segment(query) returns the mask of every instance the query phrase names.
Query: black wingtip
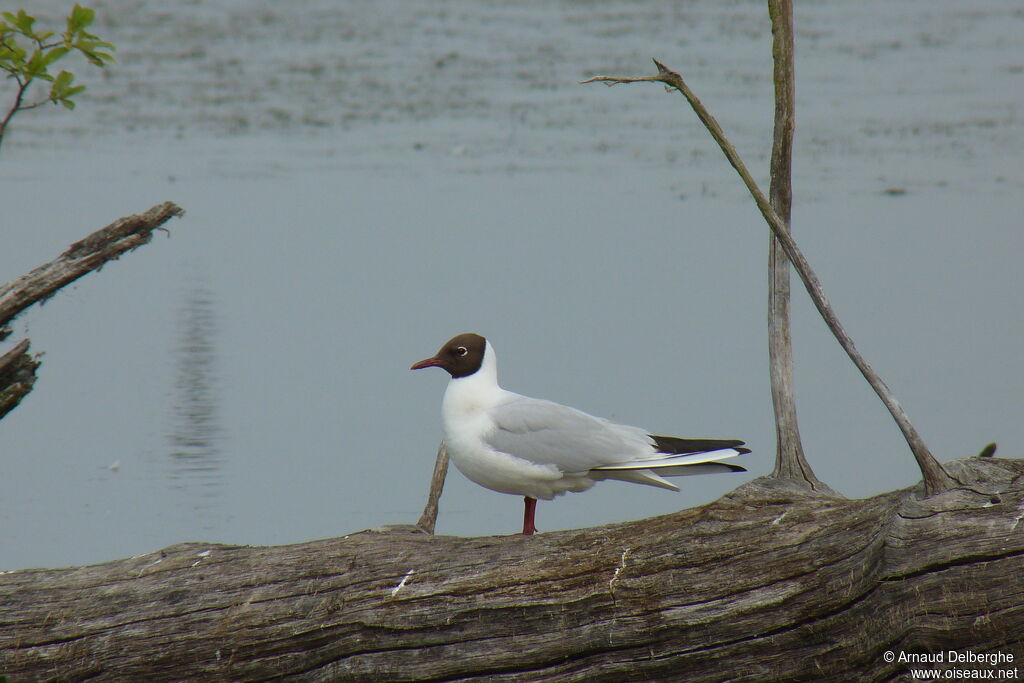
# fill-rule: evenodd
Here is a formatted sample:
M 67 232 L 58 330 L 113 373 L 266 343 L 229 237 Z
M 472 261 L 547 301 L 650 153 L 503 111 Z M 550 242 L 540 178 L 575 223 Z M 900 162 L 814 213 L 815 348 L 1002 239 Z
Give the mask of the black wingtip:
M 729 448 L 733 448 L 742 453 L 749 453 L 749 449 L 741 448 L 745 442 L 741 440 L 701 439 L 688 439 L 676 437 L 653 435 L 648 435 L 654 441 L 659 453 L 672 454 L 684 454 L 705 452 Z
M 732 472 L 747 472 L 747 469 L 741 466 L 727 463 L 716 463 L 728 468 Z

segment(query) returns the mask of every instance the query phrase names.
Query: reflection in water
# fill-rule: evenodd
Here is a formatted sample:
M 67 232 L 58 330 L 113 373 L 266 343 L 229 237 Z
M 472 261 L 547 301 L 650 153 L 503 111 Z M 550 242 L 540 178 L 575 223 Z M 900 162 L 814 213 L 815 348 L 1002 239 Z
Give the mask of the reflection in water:
M 178 342 L 175 347 L 176 367 L 174 393 L 171 405 L 171 427 L 167 438 L 171 447 L 172 472 L 171 481 L 176 488 L 188 489 L 199 494 L 200 500 L 195 504 L 198 509 L 208 508 L 220 490 L 221 480 L 220 428 L 218 415 L 218 385 L 215 337 L 216 333 L 216 317 L 213 298 L 209 291 L 200 286 L 187 293 L 185 302 L 178 316 Z

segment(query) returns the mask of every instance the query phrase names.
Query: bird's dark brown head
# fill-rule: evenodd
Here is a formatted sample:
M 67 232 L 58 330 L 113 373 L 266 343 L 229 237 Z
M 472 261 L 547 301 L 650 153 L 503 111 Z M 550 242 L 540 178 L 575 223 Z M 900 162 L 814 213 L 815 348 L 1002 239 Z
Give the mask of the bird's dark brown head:
M 482 366 L 486 347 L 486 338 L 474 333 L 465 333 L 456 336 L 444 344 L 435 356 L 418 362 L 412 365 L 411 369 L 420 369 L 430 367 L 442 367 L 454 378 L 466 377 L 475 373 Z

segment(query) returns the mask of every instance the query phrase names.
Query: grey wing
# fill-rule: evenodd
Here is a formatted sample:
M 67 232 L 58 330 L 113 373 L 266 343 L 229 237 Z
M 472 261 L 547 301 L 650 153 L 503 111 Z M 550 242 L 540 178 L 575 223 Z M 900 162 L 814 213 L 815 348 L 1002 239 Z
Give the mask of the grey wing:
M 644 429 L 615 424 L 558 403 L 525 397 L 518 397 L 494 409 L 492 416 L 497 428 L 483 439 L 490 447 L 537 464 L 552 464 L 564 472 L 584 472 L 594 468 L 636 459 L 654 453 L 652 442 Z

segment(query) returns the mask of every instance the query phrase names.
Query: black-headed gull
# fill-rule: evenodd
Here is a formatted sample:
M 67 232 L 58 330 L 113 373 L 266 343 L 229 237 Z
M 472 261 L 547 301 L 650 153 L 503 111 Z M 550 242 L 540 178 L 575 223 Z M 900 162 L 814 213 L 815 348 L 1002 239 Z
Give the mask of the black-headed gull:
M 435 356 L 415 363 L 411 369 L 442 367 L 452 376 L 442 400 L 443 435 L 451 458 L 458 469 L 473 482 L 494 491 L 525 496 L 523 535 L 535 533 L 534 515 L 537 499 L 549 500 L 567 491 L 582 492 L 601 480 L 612 479 L 680 490 L 663 476 L 747 471 L 741 466 L 719 462 L 749 452 L 741 440 L 687 439 L 654 435 L 641 428 L 617 424 L 551 401 L 528 397 L 502 389 L 498 384 L 495 353 L 490 343 L 479 334 L 463 333 L 446 342 Z

